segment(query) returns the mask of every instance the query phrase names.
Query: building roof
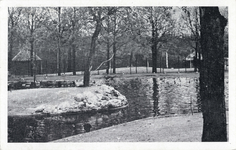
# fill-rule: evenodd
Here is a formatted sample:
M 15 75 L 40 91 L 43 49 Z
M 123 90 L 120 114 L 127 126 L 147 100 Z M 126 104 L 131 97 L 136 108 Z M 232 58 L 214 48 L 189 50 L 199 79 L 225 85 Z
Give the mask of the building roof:
M 14 61 L 29 61 L 30 59 L 30 51 L 26 50 L 22 50 L 11 60 Z M 36 55 L 36 60 L 43 60 L 38 56 Z M 33 51 L 33 58 L 35 58 L 35 54 Z

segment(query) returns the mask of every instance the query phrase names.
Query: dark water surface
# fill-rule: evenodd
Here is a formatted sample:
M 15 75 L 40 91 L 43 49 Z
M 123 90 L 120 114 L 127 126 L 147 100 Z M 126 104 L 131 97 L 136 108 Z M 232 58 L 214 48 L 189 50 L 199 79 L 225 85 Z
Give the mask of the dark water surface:
M 200 105 L 201 107 L 199 92 L 199 82 L 197 78 L 191 78 L 182 77 L 178 78 L 146 78 L 124 79 L 114 79 L 106 80 L 106 84 L 111 85 L 127 98 L 129 103 L 129 107 L 111 112 L 110 111 L 70 114 L 65 114 L 53 116 L 8 116 L 8 142 L 46 142 L 74 135 L 83 133 L 90 130 L 90 131 L 99 129 L 122 123 L 153 116 L 173 116 L 181 114 L 190 114 L 202 111 Z M 229 91 L 227 87 L 225 91 Z M 228 88 L 228 81 L 227 86 Z

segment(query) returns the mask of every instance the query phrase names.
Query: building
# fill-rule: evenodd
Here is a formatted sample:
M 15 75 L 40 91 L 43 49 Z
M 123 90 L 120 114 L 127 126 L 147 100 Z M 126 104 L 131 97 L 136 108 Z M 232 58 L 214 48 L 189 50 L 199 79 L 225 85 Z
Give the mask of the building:
M 187 56 L 185 60 L 186 60 L 187 64 L 188 64 L 190 65 L 186 65 L 190 68 L 191 68 L 195 67 L 193 65 L 194 58 L 195 56 L 195 52 L 190 53 L 188 56 Z M 202 59 L 202 54 L 201 56 L 201 61 Z
M 30 75 L 30 51 L 26 50 L 21 50 L 14 58 L 13 56 L 12 62 L 13 66 L 13 70 L 12 74 L 19 75 Z M 33 58 L 36 59 L 36 63 L 35 61 L 36 67 L 36 74 L 41 73 L 42 63 L 41 64 L 42 60 L 39 56 L 36 55 L 36 57 L 34 52 L 33 54 Z

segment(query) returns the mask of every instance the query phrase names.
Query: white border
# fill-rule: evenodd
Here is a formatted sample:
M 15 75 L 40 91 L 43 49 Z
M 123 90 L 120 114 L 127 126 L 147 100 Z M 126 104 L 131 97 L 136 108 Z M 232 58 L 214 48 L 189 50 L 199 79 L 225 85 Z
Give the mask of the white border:
M 236 137 L 235 139 L 236 132 L 235 105 L 236 107 L 235 92 L 235 84 L 236 72 L 235 68 L 236 48 L 235 43 L 236 37 L 236 10 L 235 12 L 236 4 L 236 0 L 197 0 L 199 1 L 191 0 L 175 0 L 177 1 L 165 0 L 162 1 L 158 0 L 144 0 L 146 1 L 138 0 L 89 0 L 85 1 L 79 0 L 32 0 L 0 0 L 0 34 L 1 38 L 0 43 L 0 89 L 0 94 L 1 118 L 0 120 L 1 124 L 1 128 L 0 132 L 1 136 L 0 142 L 0 149 L 6 150 L 11 149 L 27 149 L 31 150 L 38 149 L 63 149 L 79 149 L 83 150 L 96 149 L 102 150 L 109 149 L 132 149 L 139 150 L 143 149 L 148 150 L 160 150 L 164 150 L 175 149 L 173 150 L 193 149 L 200 150 L 198 149 L 215 150 L 230 150 L 236 149 Z M 134 143 L 76 143 L 36 143 L 25 143 L 19 144 L 7 143 L 7 83 L 7 14 L 7 7 L 16 7 L 20 6 L 24 7 L 31 6 L 36 6 L 40 7 L 47 6 L 117 6 L 122 6 L 228 6 L 229 14 L 229 99 L 230 97 L 229 104 L 230 115 L 229 126 L 229 142 L 223 143 L 213 143 L 191 142 L 193 143 L 187 142 L 176 143 L 168 142 L 158 142 L 146 143 L 142 142 Z

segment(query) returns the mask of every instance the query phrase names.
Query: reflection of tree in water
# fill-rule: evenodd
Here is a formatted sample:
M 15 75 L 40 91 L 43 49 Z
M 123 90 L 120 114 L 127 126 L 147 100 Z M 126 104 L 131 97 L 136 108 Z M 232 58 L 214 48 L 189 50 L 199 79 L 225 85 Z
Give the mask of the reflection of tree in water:
M 121 79 L 115 80 L 114 78 L 113 82 L 109 82 L 109 85 L 113 86 L 116 90 L 118 90 L 121 94 L 125 95 L 129 103 L 128 116 L 128 121 L 133 121 L 131 120 L 139 119 L 150 116 L 150 109 L 152 109 L 150 105 L 150 102 L 147 97 L 147 92 L 149 89 L 149 85 L 147 79 L 140 78 L 136 78 L 134 79 Z
M 159 84 L 157 83 L 157 79 L 155 78 L 153 78 L 153 112 L 154 112 L 153 116 L 156 116 L 160 114 L 158 106 L 159 101 L 158 103 L 159 97 Z
M 200 91 L 199 80 L 195 78 L 194 80 L 195 82 L 196 87 L 197 99 L 197 103 L 196 101 L 198 112 L 201 112 L 201 108 L 202 104 L 200 96 Z

